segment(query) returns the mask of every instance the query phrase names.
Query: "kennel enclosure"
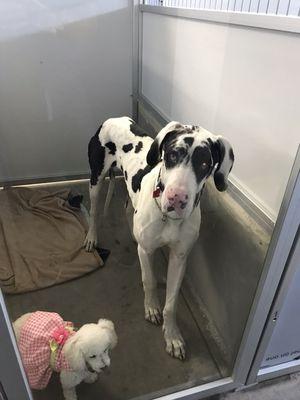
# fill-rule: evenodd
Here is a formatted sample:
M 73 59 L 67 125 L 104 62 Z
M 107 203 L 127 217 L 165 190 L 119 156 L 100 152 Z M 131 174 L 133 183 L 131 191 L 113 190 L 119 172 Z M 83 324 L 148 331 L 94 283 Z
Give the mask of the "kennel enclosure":
M 279 352 L 275 337 L 282 336 L 281 323 L 289 325 L 287 301 L 294 305 L 298 298 L 294 286 L 298 278 L 300 203 L 299 194 L 300 155 L 296 148 L 298 143 L 296 101 L 299 85 L 296 78 L 300 60 L 298 56 L 300 26 L 294 1 L 285 7 L 282 1 L 278 3 L 278 15 L 265 15 L 262 1 L 257 3 L 254 16 L 235 3 L 216 2 L 216 9 L 187 2 L 126 2 L 119 0 L 108 5 L 97 1 L 87 7 L 81 2 L 70 2 L 64 11 L 62 3 L 50 11 L 58 20 L 45 19 L 40 9 L 30 31 L 7 31 L 0 45 L 1 62 L 6 79 L 0 81 L 6 96 L 2 96 L 1 130 L 4 138 L 0 156 L 2 186 L 42 183 L 48 188 L 50 181 L 69 180 L 59 185 L 78 185 L 88 207 L 88 193 L 86 149 L 88 140 L 102 121 L 111 116 L 130 114 L 152 136 L 170 120 L 199 124 L 226 137 L 234 143 L 236 161 L 228 192 L 222 196 L 209 183 L 201 201 L 202 221 L 199 239 L 192 252 L 180 297 L 179 322 L 188 336 L 190 357 L 183 366 L 165 354 L 161 332 L 144 325 L 139 271 L 123 208 L 126 194 L 119 178 L 109 220 L 103 222 L 106 244 L 113 250 L 107 269 L 70 283 L 63 287 L 68 296 L 60 309 L 83 323 L 87 317 L 95 319 L 97 310 L 96 294 L 102 289 L 101 303 L 127 333 L 120 338 L 132 345 L 138 340 L 140 350 L 132 356 L 139 367 L 137 372 L 125 362 L 124 350 L 119 348 L 111 376 L 102 380 L 104 394 L 124 399 L 198 399 L 244 386 L 266 378 L 298 370 L 299 361 L 287 359 L 285 363 L 270 365 L 264 361 Z M 0 378 L 3 399 L 32 399 L 20 361 L 10 322 L 17 314 L 39 307 L 61 306 L 51 298 L 59 299 L 62 294 L 59 286 L 39 292 L 1 299 Z M 94 294 L 77 312 L 72 305 L 74 296 L 80 290 Z M 160 252 L 157 259 L 160 287 L 165 285 L 166 252 Z M 81 389 L 79 396 L 92 399 L 101 394 L 101 381 L 98 386 Z M 147 359 L 144 349 L 152 342 L 155 349 Z M 22 69 L 18 63 L 19 51 L 27 57 Z M 151 381 L 149 371 L 155 371 L 158 360 L 161 369 Z M 281 75 L 287 66 L 290 78 L 282 82 Z M 20 125 L 27 140 L 17 141 Z M 112 297 L 111 303 L 120 304 L 119 311 L 105 302 Z M 289 137 L 288 143 L 281 131 L 286 124 Z M 127 383 L 119 386 L 113 381 L 123 379 Z M 17 372 L 8 375 L 8 366 Z M 33 101 L 25 102 L 27 94 Z M 284 345 L 281 354 L 288 353 Z M 25 150 L 24 157 L 16 157 Z M 278 50 L 283 56 L 278 61 Z

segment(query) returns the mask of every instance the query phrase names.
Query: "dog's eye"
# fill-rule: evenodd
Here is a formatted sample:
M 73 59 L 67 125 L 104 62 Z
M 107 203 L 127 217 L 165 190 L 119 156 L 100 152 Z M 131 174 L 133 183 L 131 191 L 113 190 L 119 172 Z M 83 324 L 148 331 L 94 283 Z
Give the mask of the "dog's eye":
M 201 168 L 204 170 L 207 169 L 208 166 L 206 162 L 204 162 L 201 164 Z
M 176 162 L 177 160 L 177 153 L 174 151 L 173 151 L 169 154 L 169 158 L 171 162 Z
M 91 355 L 90 358 L 96 358 L 96 355 Z

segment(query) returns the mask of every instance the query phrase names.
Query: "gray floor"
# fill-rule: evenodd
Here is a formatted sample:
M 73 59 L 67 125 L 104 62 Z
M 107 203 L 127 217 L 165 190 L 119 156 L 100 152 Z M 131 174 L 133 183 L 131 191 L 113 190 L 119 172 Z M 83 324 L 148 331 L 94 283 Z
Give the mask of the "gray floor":
M 112 366 L 107 374 L 102 374 L 98 382 L 91 385 L 83 384 L 78 387 L 79 399 L 88 399 L 123 400 L 137 398 L 153 398 L 154 391 L 164 393 L 221 378 L 220 373 L 211 356 L 204 340 L 187 305 L 181 295 L 178 309 L 179 323 L 188 344 L 188 356 L 185 362 L 172 359 L 165 351 L 162 330 L 143 320 L 143 293 L 140 276 L 140 269 L 135 245 L 131 238 L 125 214 L 124 205 L 126 195 L 123 182 L 119 180 L 108 217 L 101 222 L 101 246 L 111 250 L 111 255 L 103 268 L 81 278 L 58 286 L 25 294 L 5 297 L 12 321 L 23 313 L 39 309 L 59 312 L 65 319 L 72 321 L 79 326 L 87 322 L 96 321 L 100 316 L 114 321 L 119 339 L 118 345 L 112 353 Z M 45 391 L 34 393 L 35 400 L 62 399 L 62 391 L 55 375 Z M 165 261 L 161 255 L 157 253 L 156 268 L 165 269 Z M 88 187 L 87 183 L 75 187 L 85 194 L 85 203 L 88 207 L 87 193 Z M 164 296 L 164 286 L 160 284 L 160 293 L 162 300 Z M 102 193 L 106 192 L 105 187 Z

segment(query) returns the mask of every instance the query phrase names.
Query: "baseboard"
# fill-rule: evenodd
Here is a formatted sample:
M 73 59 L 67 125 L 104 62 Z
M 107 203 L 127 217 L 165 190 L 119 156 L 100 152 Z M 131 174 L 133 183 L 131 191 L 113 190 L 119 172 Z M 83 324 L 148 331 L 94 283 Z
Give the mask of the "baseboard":
M 4 180 L 0 180 L 0 187 L 5 187 L 25 185 L 30 185 L 48 183 L 55 182 L 79 180 L 88 179 L 91 175 L 87 172 L 84 172 L 76 174 L 57 174 L 46 176 L 35 176 L 23 178 L 11 178 Z
M 15 186 L 25 186 L 49 184 L 54 183 L 52 184 L 63 183 L 69 183 L 77 181 L 90 180 L 90 172 L 83 172 L 78 174 L 66 174 L 62 175 L 58 174 L 56 175 L 42 176 L 38 176 L 27 178 L 10 179 L 6 180 L 0 181 L 0 188 L 3 188 Z M 123 178 L 123 174 L 120 170 L 116 168 L 115 171 L 115 178 L 118 179 Z M 108 175 L 105 179 L 109 179 Z

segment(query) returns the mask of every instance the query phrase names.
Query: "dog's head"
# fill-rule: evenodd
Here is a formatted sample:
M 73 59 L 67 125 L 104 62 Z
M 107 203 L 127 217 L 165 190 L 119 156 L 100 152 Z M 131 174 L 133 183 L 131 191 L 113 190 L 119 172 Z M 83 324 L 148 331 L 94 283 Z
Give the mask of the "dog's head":
M 194 208 L 199 202 L 200 196 L 206 180 L 209 176 L 213 175 L 216 188 L 220 191 L 226 190 L 228 183 L 228 175 L 232 168 L 234 160 L 233 150 L 229 142 L 223 137 L 213 135 L 201 127 L 181 124 L 173 121 L 166 125 L 158 134 L 151 146 L 147 155 L 147 163 L 153 167 L 162 159 L 161 173 L 160 174 L 161 204 L 163 213 L 173 213 L 174 216 L 184 218 L 189 216 Z
M 112 322 L 104 319 L 100 319 L 97 324 L 92 323 L 83 325 L 66 343 L 63 350 L 71 369 L 78 371 L 82 371 L 87 369 L 91 372 L 99 372 L 110 365 L 110 357 L 109 353 L 111 349 L 115 347 L 117 343 L 117 336 Z

